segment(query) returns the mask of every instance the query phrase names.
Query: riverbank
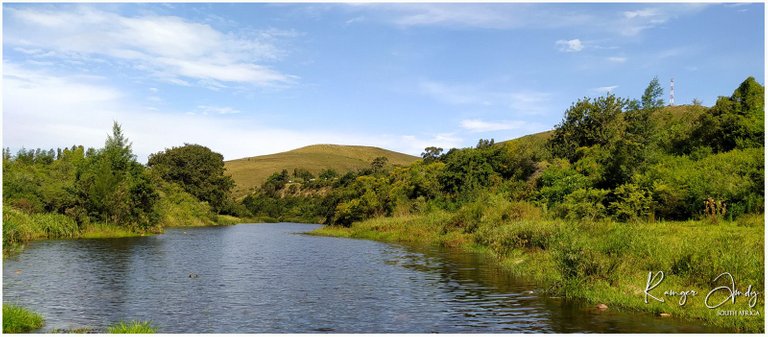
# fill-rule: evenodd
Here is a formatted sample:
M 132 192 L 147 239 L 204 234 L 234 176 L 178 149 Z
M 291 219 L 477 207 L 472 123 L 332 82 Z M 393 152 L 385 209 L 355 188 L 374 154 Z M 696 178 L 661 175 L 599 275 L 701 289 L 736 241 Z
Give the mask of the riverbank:
M 44 320 L 41 315 L 16 305 L 8 304 L 3 304 L 3 333 L 27 333 L 41 328 L 44 324 Z
M 185 227 L 231 225 L 249 221 L 254 219 L 243 219 L 226 215 L 208 215 L 204 217 L 190 217 L 178 218 L 173 221 L 161 221 L 159 225 L 152 229 L 144 231 L 134 230 L 120 226 L 101 223 L 91 223 L 81 227 L 71 218 L 65 215 L 49 213 L 35 214 L 29 214 L 12 207 L 4 206 L 3 211 L 3 257 L 13 255 L 23 250 L 26 243 L 37 240 L 54 239 L 83 239 L 136 237 L 163 233 L 164 228 L 171 227 Z
M 323 226 L 310 234 L 317 235 L 366 239 L 389 242 L 444 246 L 484 252 L 494 256 L 503 267 L 515 276 L 535 281 L 545 292 L 570 299 L 607 304 L 610 310 L 636 310 L 659 315 L 701 320 L 707 324 L 743 332 L 764 332 L 764 228 L 762 216 L 746 217 L 733 222 L 721 221 L 717 223 L 704 221 L 640 223 L 592 222 L 568 222 L 542 219 L 528 220 L 518 218 L 493 207 L 488 207 L 475 214 L 476 221 L 469 221 L 466 212 L 435 212 L 424 215 L 413 215 L 390 218 L 379 218 L 354 223 L 350 228 Z M 715 309 L 705 307 L 705 298 L 711 290 L 731 283 L 722 278 L 717 283 L 711 280 L 722 272 L 730 272 L 733 276 L 737 291 L 746 292 L 749 286 L 758 292 L 754 308 L 749 306 L 750 297 L 740 296 Z M 650 273 L 664 272 L 663 281 L 647 293 L 664 300 L 663 304 L 649 296 L 647 305 L 644 300 L 644 291 Z M 723 302 L 728 295 L 722 288 L 709 298 L 710 305 Z M 656 284 L 662 275 L 655 275 L 650 285 Z M 675 296 L 665 296 L 665 292 L 679 294 Z M 682 296 L 686 298 L 684 305 L 680 306 Z

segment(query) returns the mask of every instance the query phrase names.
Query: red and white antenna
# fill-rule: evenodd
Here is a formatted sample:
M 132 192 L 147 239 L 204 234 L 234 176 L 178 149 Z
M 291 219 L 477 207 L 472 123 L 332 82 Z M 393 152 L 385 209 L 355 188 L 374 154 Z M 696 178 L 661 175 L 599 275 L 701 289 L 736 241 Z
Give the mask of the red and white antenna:
M 669 104 L 670 106 L 674 106 L 675 105 L 674 96 L 674 78 L 672 78 L 670 84 L 670 93 Z

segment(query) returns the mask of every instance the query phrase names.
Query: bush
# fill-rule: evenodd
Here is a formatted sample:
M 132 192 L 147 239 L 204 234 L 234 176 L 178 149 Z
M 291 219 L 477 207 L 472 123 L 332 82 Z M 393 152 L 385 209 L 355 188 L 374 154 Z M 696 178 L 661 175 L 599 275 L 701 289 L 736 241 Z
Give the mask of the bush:
M 653 200 L 650 192 L 632 183 L 619 186 L 614 192 L 617 200 L 611 203 L 610 207 L 618 220 L 625 221 L 635 221 L 640 219 L 649 215 Z
M 608 192 L 607 190 L 588 188 L 581 188 L 566 196 L 562 204 L 559 205 L 557 209 L 560 217 L 570 220 L 587 221 L 593 221 L 605 217 L 606 213 L 606 207 L 602 204 Z

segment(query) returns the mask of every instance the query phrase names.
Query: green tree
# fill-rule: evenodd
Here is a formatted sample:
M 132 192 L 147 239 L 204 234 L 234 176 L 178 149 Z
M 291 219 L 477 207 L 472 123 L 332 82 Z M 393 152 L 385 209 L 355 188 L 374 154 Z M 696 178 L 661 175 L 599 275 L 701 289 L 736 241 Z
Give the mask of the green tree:
M 753 78 L 749 77 L 738 87 L 730 97 L 719 97 L 716 104 L 698 119 L 691 138 L 691 148 L 702 146 L 709 146 L 716 152 L 723 152 L 738 148 L 761 147 L 764 143 L 764 87 Z
M 589 147 L 595 145 L 607 147 L 623 136 L 624 124 L 623 113 L 631 105 L 629 100 L 618 98 L 612 94 L 595 98 L 583 98 L 572 105 L 565 113 L 563 120 L 556 126 L 555 133 L 549 141 L 547 146 L 555 157 L 565 158 L 573 163 L 579 159 L 577 149 L 581 147 Z
M 388 162 L 388 158 L 386 157 L 380 156 L 382 157 L 375 157 L 371 163 L 371 169 L 372 169 L 374 173 L 380 173 L 384 172 L 385 169 Z
M 425 163 L 430 163 L 439 159 L 443 152 L 443 148 L 431 146 L 426 148 L 425 147 L 425 151 L 421 153 L 422 158 Z
M 230 192 L 235 183 L 231 177 L 225 175 L 223 156 L 202 145 L 192 144 L 185 144 L 184 146 L 167 149 L 149 156 L 148 165 L 160 175 L 164 180 L 177 183 L 188 192 L 200 200 L 208 202 L 214 211 L 219 212 L 225 209 L 230 202 Z
M 664 107 L 663 90 L 660 85 L 657 77 L 654 77 L 650 82 L 646 88 L 642 96 L 641 101 L 643 109 L 652 109 Z
M 91 220 L 105 222 L 145 230 L 151 229 L 158 221 L 155 204 L 159 197 L 152 184 L 143 166 L 136 161 L 131 149 L 131 144 L 124 135 L 119 124 L 115 122 L 113 126 L 112 134 L 108 136 L 104 148 L 89 152 L 76 174 L 77 179 L 75 188 L 79 197 L 79 207 L 86 211 Z

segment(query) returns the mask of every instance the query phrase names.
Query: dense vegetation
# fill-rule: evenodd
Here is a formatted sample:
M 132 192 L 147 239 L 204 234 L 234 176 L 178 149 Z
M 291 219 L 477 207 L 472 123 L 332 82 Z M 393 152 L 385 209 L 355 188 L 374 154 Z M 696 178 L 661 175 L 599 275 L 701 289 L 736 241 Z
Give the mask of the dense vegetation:
M 619 98 L 612 95 L 580 99 L 572 105 L 554 131 L 502 143 L 481 139 L 474 148 L 448 150 L 432 147 L 425 149 L 422 160 L 409 166 L 374 167 L 322 181 L 319 188 L 283 174 L 274 176 L 260 191 L 246 198 L 246 206 L 257 214 L 263 205 L 290 199 L 290 209 L 309 211 L 333 225 L 319 229 L 318 234 L 478 249 L 498 257 L 507 270 L 526 279 L 538 281 L 545 291 L 571 298 L 682 317 L 698 318 L 740 331 L 765 331 L 762 316 L 722 317 L 703 305 L 704 294 L 721 283 L 713 282 L 714 277 L 728 270 L 744 290 L 749 284 L 760 291 L 764 288 L 764 163 L 763 86 L 750 77 L 729 97 L 721 97 L 711 109 L 697 105 L 663 107 L 658 82 L 653 80 L 640 101 Z M 665 290 L 694 290 L 702 295 L 683 307 L 677 305 L 677 298 L 668 298 L 666 303 L 643 303 L 642 288 L 650 270 L 666 272 Z M 746 300 L 739 300 L 727 310 L 756 310 L 763 314 L 764 302 L 751 309 Z
M 552 219 L 593 220 L 608 218 L 623 222 L 646 220 L 685 220 L 702 218 L 707 214 L 715 220 L 722 219 L 734 220 L 745 214 L 762 214 L 764 170 L 763 86 L 750 77 L 729 97 L 720 97 L 716 105 L 708 109 L 697 105 L 663 108 L 662 91 L 656 79 L 651 82 L 640 100 L 623 99 L 610 94 L 601 97 L 580 99 L 571 106 L 553 132 L 544 134 L 546 142 L 523 139 L 501 143 L 481 139 L 475 147 L 447 151 L 434 147 L 426 148 L 422 160 L 408 166 L 388 165 L 372 161 L 369 167 L 341 175 L 334 172 L 317 177 L 300 170 L 276 172 L 258 190 L 245 198 L 243 204 L 254 214 L 287 220 L 322 221 L 327 224 L 348 226 L 357 221 L 382 216 L 417 214 L 438 210 L 454 211 L 483 197 L 496 195 L 525 204 Z
M 149 168 L 137 162 L 130 143 L 119 125 L 114 123 L 112 133 L 108 137 L 103 148 L 96 149 L 79 146 L 53 150 L 21 150 L 13 157 L 6 148 L 3 152 L 3 246 L 5 253 L 29 240 L 51 238 L 97 237 L 115 237 L 137 235 L 161 231 L 164 226 L 179 225 L 209 225 L 229 219 L 224 214 L 235 214 L 238 209 L 230 197 L 231 179 L 224 176 L 222 156 L 198 145 L 187 145 L 152 154 Z

